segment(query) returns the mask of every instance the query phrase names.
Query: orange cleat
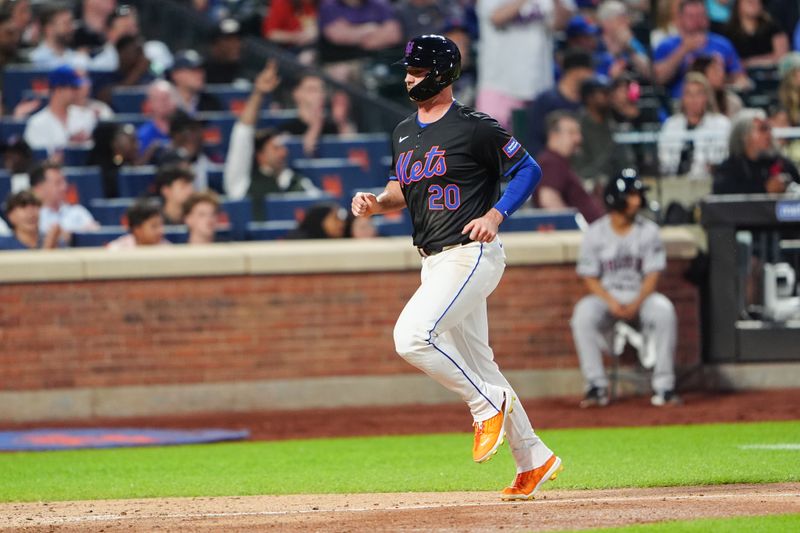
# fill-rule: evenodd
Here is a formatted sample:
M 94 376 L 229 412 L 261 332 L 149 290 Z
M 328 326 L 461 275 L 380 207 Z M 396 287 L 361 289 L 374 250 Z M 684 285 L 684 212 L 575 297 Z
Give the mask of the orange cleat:
M 474 434 L 473 457 L 474 461 L 481 463 L 489 460 L 497 451 L 503 442 L 505 434 L 505 426 L 508 414 L 512 412 L 515 399 L 507 390 L 504 394 L 504 398 L 501 410 L 496 416 L 484 421 L 474 423 Z
M 529 500 L 534 499 L 535 492 L 548 480 L 555 480 L 563 468 L 560 458 L 553 454 L 545 464 L 537 468 L 517 474 L 512 486 L 505 488 L 502 492 L 502 500 L 510 501 L 513 500 Z

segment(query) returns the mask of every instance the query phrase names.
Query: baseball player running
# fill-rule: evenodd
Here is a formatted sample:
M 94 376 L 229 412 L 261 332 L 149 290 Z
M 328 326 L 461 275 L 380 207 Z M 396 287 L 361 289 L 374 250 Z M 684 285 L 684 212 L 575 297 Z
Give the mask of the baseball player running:
M 645 188 L 634 169 L 626 169 L 607 183 L 603 197 L 610 213 L 590 224 L 581 245 L 577 271 L 583 278 L 590 293 L 576 304 L 571 321 L 573 336 L 587 388 L 581 407 L 604 406 L 609 404 L 608 381 L 602 363 L 602 349 L 608 349 L 607 341 L 617 321 L 635 323 L 655 345 L 655 363 L 652 379 L 654 394 L 651 399 L 652 405 L 659 406 L 681 403 L 675 392 L 674 358 L 677 330 L 676 312 L 669 298 L 655 291 L 659 278 L 666 265 L 666 253 L 656 224 L 638 214 L 645 201 Z
M 497 286 L 505 267 L 505 254 L 497 234 L 499 225 L 528 198 L 542 175 L 537 164 L 518 143 L 491 118 L 455 102 L 451 85 L 460 75 L 460 53 L 453 41 L 439 35 L 425 35 L 409 41 L 403 59 L 396 63 L 406 67 L 405 88 L 419 109 L 397 125 L 392 136 L 394 173 L 381 195 L 359 192 L 352 199 L 352 213 L 357 216 L 368 216 L 408 208 L 413 222 L 413 241 L 422 258 L 421 285 L 402 311 L 394 330 L 394 343 L 400 356 L 458 395 L 467 403 L 474 420 L 473 460 L 480 463 L 491 459 L 507 435 L 518 472 L 513 484 L 502 491 L 503 500 L 531 499 L 545 481 L 556 478 L 561 469 L 561 460 L 536 435 L 510 384 L 499 370 L 488 342 L 487 298 Z M 500 179 L 511 177 L 505 193 L 500 198 Z

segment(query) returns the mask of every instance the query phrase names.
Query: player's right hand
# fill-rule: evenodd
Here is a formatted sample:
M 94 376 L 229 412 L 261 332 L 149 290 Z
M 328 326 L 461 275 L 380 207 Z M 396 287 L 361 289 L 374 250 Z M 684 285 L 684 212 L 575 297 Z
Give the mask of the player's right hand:
M 357 192 L 353 198 L 351 204 L 351 210 L 354 216 L 362 216 L 367 217 L 377 213 L 378 207 L 378 203 L 377 198 L 374 194 L 366 192 Z

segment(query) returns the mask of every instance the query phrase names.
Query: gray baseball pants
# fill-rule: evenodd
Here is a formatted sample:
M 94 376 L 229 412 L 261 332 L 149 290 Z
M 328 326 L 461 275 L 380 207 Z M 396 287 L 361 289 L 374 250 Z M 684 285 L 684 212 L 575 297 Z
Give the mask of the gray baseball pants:
M 602 299 L 594 295 L 587 295 L 576 304 L 570 323 L 582 373 L 587 384 L 587 390 L 591 387 L 609 387 L 609 382 L 603 366 L 602 351 L 610 352 L 609 341 L 613 333 L 614 326 L 618 319 L 611 314 L 607 305 Z M 674 307 L 667 297 L 659 293 L 653 293 L 645 299 L 641 306 L 638 318 L 638 328 L 645 336 L 655 342 L 657 356 L 652 377 L 652 388 L 656 393 L 675 389 L 674 358 L 677 333 L 677 319 Z

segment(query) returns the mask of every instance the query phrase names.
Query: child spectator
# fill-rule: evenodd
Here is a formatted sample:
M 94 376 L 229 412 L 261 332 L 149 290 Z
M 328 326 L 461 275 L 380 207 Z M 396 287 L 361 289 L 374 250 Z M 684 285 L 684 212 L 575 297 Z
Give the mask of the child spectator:
M 118 250 L 131 249 L 142 246 L 167 245 L 172 244 L 164 238 L 164 223 L 158 203 L 150 199 L 143 199 L 134 203 L 127 211 L 129 233 L 118 238 L 107 244 L 106 248 L 110 250 Z
M 197 192 L 191 194 L 183 206 L 183 219 L 189 231 L 188 244 L 209 244 L 215 242 L 217 220 L 219 213 L 220 205 L 217 196 L 211 192 Z

